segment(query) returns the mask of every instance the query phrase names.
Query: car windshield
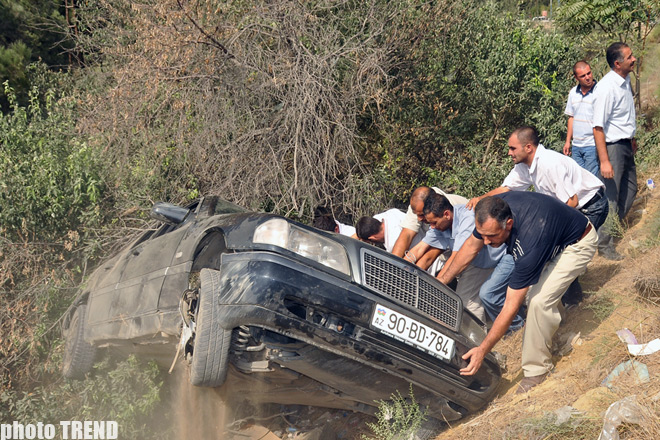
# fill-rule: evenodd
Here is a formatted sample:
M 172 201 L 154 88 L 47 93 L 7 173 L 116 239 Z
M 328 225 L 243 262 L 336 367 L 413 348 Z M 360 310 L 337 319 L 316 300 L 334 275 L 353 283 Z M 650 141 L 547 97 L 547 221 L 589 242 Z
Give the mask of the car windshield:
M 214 214 L 222 214 L 239 213 L 248 212 L 247 210 L 239 206 L 234 204 L 218 198 L 214 210 Z

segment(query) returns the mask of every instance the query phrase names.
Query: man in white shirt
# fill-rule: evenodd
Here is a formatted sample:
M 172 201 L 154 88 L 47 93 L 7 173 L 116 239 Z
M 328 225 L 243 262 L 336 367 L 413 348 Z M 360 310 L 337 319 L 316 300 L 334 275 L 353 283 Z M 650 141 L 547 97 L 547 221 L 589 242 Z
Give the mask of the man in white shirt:
M 535 128 L 526 126 L 515 130 L 509 138 L 509 154 L 512 158 L 515 165 L 500 187 L 490 191 L 482 196 L 471 199 L 466 206 L 471 210 L 481 198 L 511 191 L 526 191 L 533 185 L 537 192 L 551 196 L 570 206 L 580 210 L 589 220 L 597 230 L 605 221 L 609 210 L 607 200 L 604 194 L 603 184 L 597 177 L 578 165 L 574 160 L 555 151 L 546 149 L 539 142 L 539 135 Z M 566 296 L 561 300 L 566 304 L 575 304 L 580 302 L 582 298 L 581 288 L 576 280 L 570 287 Z
M 619 42 L 609 46 L 606 51 L 606 59 L 612 70 L 602 78 L 594 94 L 594 114 L 592 123 L 595 142 L 600 162 L 601 174 L 605 183 L 605 191 L 611 207 L 617 212 L 619 219 L 624 219 L 633 204 L 637 191 L 636 167 L 634 157 L 637 147 L 635 139 L 636 125 L 636 115 L 633 95 L 629 74 L 633 71 L 636 60 L 631 49 L 627 44 Z M 606 243 L 599 243 L 599 254 L 607 257 L 615 254 L 622 258 L 614 249 L 613 240 L 609 236 Z
M 572 155 L 573 159 L 581 166 L 596 176 L 600 176 L 598 156 L 596 150 L 592 127 L 594 87 L 596 83 L 593 79 L 590 65 L 584 61 L 578 61 L 573 67 L 573 73 L 578 85 L 569 92 L 565 112 L 568 117 L 566 141 L 562 152 L 568 156 Z
M 356 224 L 356 235 L 360 240 L 382 244 L 387 252 L 391 252 L 397 239 L 402 231 L 400 224 L 406 214 L 398 209 L 391 209 L 384 212 L 377 214 L 372 217 L 361 217 Z M 417 244 L 424 236 L 418 233 L 412 240 L 413 245 Z

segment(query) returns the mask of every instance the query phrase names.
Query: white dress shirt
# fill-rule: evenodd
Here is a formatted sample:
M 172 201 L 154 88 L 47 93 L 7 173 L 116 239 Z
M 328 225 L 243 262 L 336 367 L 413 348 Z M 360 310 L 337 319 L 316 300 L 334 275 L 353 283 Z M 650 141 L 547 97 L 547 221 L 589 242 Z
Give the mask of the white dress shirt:
M 611 71 L 600 80 L 594 94 L 594 111 L 592 125 L 594 127 L 602 127 L 604 131 L 607 142 L 615 142 L 624 139 L 631 139 L 635 136 L 636 128 L 636 115 L 633 95 L 629 75 L 624 79 L 617 72 Z
M 596 177 L 588 171 L 577 164 L 574 159 L 552 150 L 545 149 L 543 145 L 539 143 L 531 166 L 521 163 L 516 164 L 504 181 L 502 185 L 512 190 L 526 191 L 532 184 L 537 192 L 555 197 L 565 203 L 575 194 L 578 199 L 578 209 L 590 201 L 593 197 L 604 184 Z

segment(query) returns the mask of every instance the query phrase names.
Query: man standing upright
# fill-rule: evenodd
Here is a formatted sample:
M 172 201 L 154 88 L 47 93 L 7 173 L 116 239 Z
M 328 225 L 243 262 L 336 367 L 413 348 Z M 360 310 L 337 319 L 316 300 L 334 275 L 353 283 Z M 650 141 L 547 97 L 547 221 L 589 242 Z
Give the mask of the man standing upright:
M 636 167 L 634 157 L 637 146 L 634 138 L 636 130 L 636 114 L 629 74 L 633 71 L 636 59 L 633 55 L 631 48 L 626 43 L 618 42 L 609 46 L 606 51 L 606 59 L 612 70 L 601 79 L 594 93 L 593 133 L 600 163 L 600 171 L 605 183 L 605 192 L 611 207 L 616 211 L 620 220 L 625 218 L 633 203 L 637 192 Z M 609 254 L 615 253 L 613 241 L 609 236 L 609 242 L 599 245 L 599 253 L 607 258 Z
M 564 155 L 571 155 L 578 164 L 596 176 L 600 178 L 599 163 L 592 129 L 594 87 L 596 83 L 593 79 L 590 65 L 584 61 L 578 61 L 573 67 L 573 73 L 578 85 L 570 90 L 564 114 L 568 115 L 567 136 L 563 151 Z

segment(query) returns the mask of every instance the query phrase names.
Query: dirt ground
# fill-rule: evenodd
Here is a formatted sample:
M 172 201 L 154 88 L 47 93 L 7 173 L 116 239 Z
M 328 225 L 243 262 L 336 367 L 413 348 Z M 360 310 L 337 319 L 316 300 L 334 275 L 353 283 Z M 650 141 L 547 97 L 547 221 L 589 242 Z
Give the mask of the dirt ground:
M 637 200 L 628 218 L 629 226 L 616 249 L 627 257 L 618 263 L 596 256 L 581 279 L 586 298 L 580 305 L 567 311 L 553 344 L 556 367 L 546 381 L 526 394 L 515 394 L 516 386 L 522 378 L 520 363 L 521 331 L 502 341 L 494 348 L 507 356 L 504 380 L 497 398 L 480 413 L 454 424 L 437 436 L 437 440 L 470 438 L 475 439 L 568 439 L 597 438 L 603 427 L 603 415 L 610 405 L 629 396 L 635 396 L 639 424 L 630 423 L 618 428 L 622 439 L 643 439 L 660 438 L 660 352 L 647 356 L 632 357 L 615 331 L 626 328 L 634 334 L 639 343 L 646 343 L 660 337 L 660 203 L 660 188 L 651 191 L 645 185 L 640 187 Z M 643 364 L 648 368 L 648 380 L 639 379 L 643 368 L 635 363 L 637 369 L 628 369 L 606 387 L 603 382 L 616 366 L 631 359 Z M 561 415 L 572 414 L 563 424 Z

